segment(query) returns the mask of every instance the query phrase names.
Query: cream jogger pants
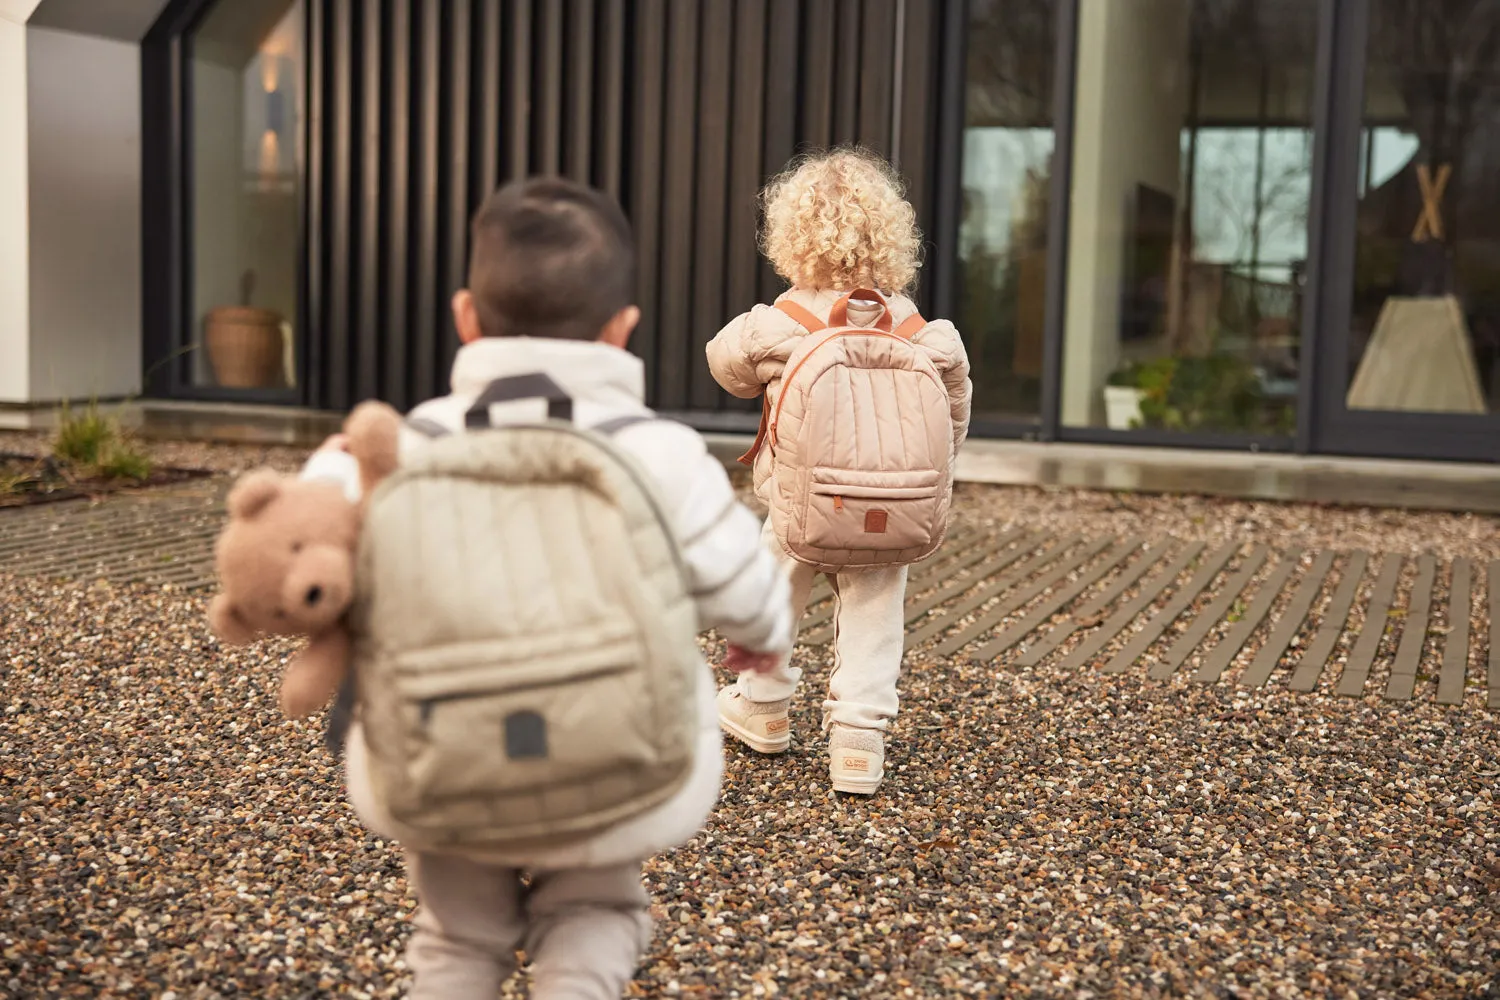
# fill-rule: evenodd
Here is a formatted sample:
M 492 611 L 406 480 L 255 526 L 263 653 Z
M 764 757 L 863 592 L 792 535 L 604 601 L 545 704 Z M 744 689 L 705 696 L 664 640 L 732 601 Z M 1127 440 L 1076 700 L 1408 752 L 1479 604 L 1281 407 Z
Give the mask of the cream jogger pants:
M 619 1000 L 651 940 L 650 900 L 641 884 L 641 863 L 533 874 L 530 887 L 522 886 L 517 869 L 485 865 L 453 855 L 407 852 L 408 878 L 419 905 L 407 951 L 407 964 L 414 978 L 409 1000 L 493 1000 L 517 966 L 516 951 L 523 947 L 532 965 L 533 1000 Z
M 843 572 L 829 578 L 835 594 L 834 664 L 823 714 L 824 731 L 834 722 L 854 728 L 884 731 L 899 710 L 897 688 L 903 657 L 904 635 L 904 603 L 908 567 L 904 566 Z M 741 674 L 737 682 L 740 693 L 751 702 L 773 702 L 792 697 L 803 671 L 790 666 L 789 656 L 767 674 Z M 794 618 L 801 620 L 818 571 L 789 557 L 775 537 L 768 518 L 762 536 L 790 574 Z

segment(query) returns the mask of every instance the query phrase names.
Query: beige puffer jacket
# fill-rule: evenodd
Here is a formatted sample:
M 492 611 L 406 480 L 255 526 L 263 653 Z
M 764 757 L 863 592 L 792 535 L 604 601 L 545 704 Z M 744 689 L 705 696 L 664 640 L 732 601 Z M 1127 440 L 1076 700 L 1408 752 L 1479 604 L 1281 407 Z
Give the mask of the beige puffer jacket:
M 714 378 L 727 391 L 740 398 L 754 398 L 765 392 L 772 408 L 777 401 L 787 360 L 806 331 L 775 306 L 759 305 L 730 321 L 707 346 L 707 359 Z M 949 393 L 955 452 L 967 437 L 972 389 L 967 356 L 959 333 L 948 320 L 931 320 L 912 340 L 929 353 Z M 793 288 L 776 301 L 789 300 L 825 320 L 844 291 Z M 753 474 L 755 492 L 763 501 L 768 499 L 772 455 L 765 447 L 755 459 Z M 907 296 L 887 296 L 894 325 L 898 325 L 918 310 Z M 850 310 L 850 322 L 858 324 L 873 322 L 875 315 L 863 320 L 855 309 Z

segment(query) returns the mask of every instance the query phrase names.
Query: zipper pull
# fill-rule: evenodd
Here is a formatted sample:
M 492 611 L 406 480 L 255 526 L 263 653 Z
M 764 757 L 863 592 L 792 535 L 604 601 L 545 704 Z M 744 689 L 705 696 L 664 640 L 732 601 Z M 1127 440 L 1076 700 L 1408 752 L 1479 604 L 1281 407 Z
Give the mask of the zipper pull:
M 839 495 L 835 495 L 833 498 L 833 504 L 835 512 L 841 512 L 844 508 L 844 502 L 843 497 Z

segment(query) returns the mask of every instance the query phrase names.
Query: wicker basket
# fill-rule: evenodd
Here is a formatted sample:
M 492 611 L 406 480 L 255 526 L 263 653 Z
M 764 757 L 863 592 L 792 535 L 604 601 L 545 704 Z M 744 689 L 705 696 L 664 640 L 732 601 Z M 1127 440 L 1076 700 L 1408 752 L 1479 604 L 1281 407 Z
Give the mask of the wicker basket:
M 205 338 L 209 360 L 218 386 L 232 388 L 264 388 L 280 385 L 283 375 L 283 358 L 284 346 L 280 315 L 272 310 L 243 306 L 214 308 L 207 316 Z

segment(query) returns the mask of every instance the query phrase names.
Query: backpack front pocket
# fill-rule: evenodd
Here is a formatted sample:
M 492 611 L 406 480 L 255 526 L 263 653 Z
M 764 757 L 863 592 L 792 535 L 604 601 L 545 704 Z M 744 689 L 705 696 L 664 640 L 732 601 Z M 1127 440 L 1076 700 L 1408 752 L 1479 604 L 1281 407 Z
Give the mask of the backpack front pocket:
M 825 549 L 888 552 L 925 548 L 938 536 L 946 488 L 941 474 L 934 470 L 914 470 L 891 472 L 873 472 L 822 467 L 811 470 L 802 535 L 804 544 Z
M 400 702 L 401 728 L 407 742 L 402 787 L 391 796 L 390 809 L 397 819 L 420 827 L 442 815 L 447 825 L 463 826 L 453 816 L 471 813 L 478 824 L 491 822 L 497 810 L 525 826 L 529 812 L 550 813 L 553 799 L 575 795 L 595 801 L 609 792 L 591 787 L 602 775 L 650 771 L 660 760 L 660 735 L 654 719 L 639 717 L 641 707 L 651 705 L 638 637 L 627 627 L 603 630 L 609 637 L 588 642 L 575 635 L 562 647 L 543 653 L 534 640 L 499 644 L 481 643 L 425 651 L 396 666 L 391 677 Z M 530 645 L 530 650 L 500 647 Z

